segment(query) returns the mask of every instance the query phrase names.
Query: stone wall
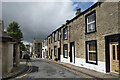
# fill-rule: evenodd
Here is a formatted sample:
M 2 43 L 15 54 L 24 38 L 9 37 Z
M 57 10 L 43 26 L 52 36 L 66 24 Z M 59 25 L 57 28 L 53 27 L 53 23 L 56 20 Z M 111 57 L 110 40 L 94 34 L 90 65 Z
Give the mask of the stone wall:
M 120 8 L 120 1 L 119 4 L 116 2 L 104 2 L 100 4 L 97 4 L 97 6 L 90 8 L 84 13 L 80 16 L 76 18 L 69 23 L 64 26 L 61 27 L 61 62 L 65 62 L 68 63 L 82 67 L 83 67 L 105 73 L 106 72 L 105 55 L 105 36 L 110 35 L 116 34 L 120 34 L 120 20 L 119 22 L 120 13 L 119 15 L 120 11 L 118 13 L 118 11 Z M 86 63 L 86 41 L 90 41 L 92 40 L 97 40 L 97 57 L 98 63 L 97 65 Z M 95 10 L 96 12 L 96 32 L 88 34 L 85 33 L 85 16 Z M 70 43 L 73 42 L 75 43 L 75 63 L 70 63 L 70 59 L 69 55 L 70 49 Z M 52 33 L 53 37 L 53 41 L 50 45 L 49 42 L 49 38 L 48 41 L 48 55 L 49 53 L 49 48 L 53 49 L 53 55 L 54 53 L 54 46 L 57 46 L 58 48 L 59 41 L 55 42 L 54 41 L 54 36 Z M 68 58 L 64 58 L 63 55 L 63 46 L 64 44 L 68 44 Z M 68 38 L 67 40 L 63 40 L 63 30 L 67 25 L 68 31 Z M 58 56 L 58 52 L 57 50 L 57 54 Z
M 107 2 L 103 3 L 95 8 L 89 11 L 72 22 L 69 24 L 71 25 L 70 32 L 70 42 L 75 41 L 75 53 L 77 54 L 75 54 L 77 58 L 86 58 L 86 49 L 85 42 L 91 40 L 97 40 L 97 44 L 98 56 L 98 61 L 101 61 L 105 62 L 105 41 L 104 37 L 107 35 L 110 35 L 119 33 L 118 30 L 118 3 L 113 2 L 109 3 L 111 2 Z M 91 11 L 95 10 L 96 10 L 96 28 L 97 32 L 88 34 L 85 34 L 85 15 L 91 12 Z
M 42 40 L 34 40 L 33 43 L 33 53 L 41 56 L 42 54 Z M 38 47 L 38 43 L 40 43 L 39 47 Z M 38 48 L 40 50 L 40 52 L 38 52 Z
M 63 48 L 64 44 L 68 44 L 68 58 L 69 56 L 70 49 L 69 38 L 69 26 L 67 25 L 68 34 L 67 37 L 68 35 L 67 40 L 64 40 L 63 37 L 63 29 L 67 26 L 62 27 L 61 30 L 61 55 L 63 55 Z
M 119 1 L 118 8 L 118 32 L 120 32 L 120 3 Z
M 7 42 L 9 43 L 2 43 L 2 71 L 3 75 L 12 71 L 13 67 L 13 43 Z

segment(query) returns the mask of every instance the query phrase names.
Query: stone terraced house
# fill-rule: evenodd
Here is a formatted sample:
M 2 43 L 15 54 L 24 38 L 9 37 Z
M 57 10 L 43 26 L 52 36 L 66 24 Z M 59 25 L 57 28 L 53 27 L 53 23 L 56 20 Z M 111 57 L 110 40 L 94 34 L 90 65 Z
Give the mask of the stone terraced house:
M 95 4 L 90 7 L 86 10 L 76 15 L 73 19 L 69 20 L 66 21 L 66 24 L 63 25 L 47 37 L 48 45 L 48 58 L 52 59 L 57 61 L 58 60 L 62 62 L 69 63 L 80 67 L 84 67 L 88 69 L 94 70 L 100 72 L 106 73 L 108 72 L 119 73 L 120 71 L 120 47 L 120 19 L 120 2 L 96 2 Z M 80 11 L 80 10 L 81 9 L 77 10 Z
M 33 56 L 36 56 L 42 58 L 42 40 L 34 40 L 33 43 Z

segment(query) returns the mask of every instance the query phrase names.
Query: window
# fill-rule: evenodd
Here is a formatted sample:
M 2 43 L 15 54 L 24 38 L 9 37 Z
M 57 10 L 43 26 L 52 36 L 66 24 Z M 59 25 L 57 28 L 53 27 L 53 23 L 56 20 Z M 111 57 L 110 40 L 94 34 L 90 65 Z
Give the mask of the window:
M 119 53 L 120 49 L 120 45 L 117 45 L 117 60 L 120 60 L 120 56 L 119 58 L 120 54 Z
M 48 57 L 48 50 L 46 53 L 47 59 Z
M 86 51 L 86 55 L 87 57 L 86 58 L 88 59 L 86 59 L 88 63 L 98 64 L 97 63 L 97 41 L 95 40 L 91 41 L 87 41 L 86 44 L 86 49 L 87 47 Z
M 67 33 L 68 35 L 67 27 L 63 29 L 63 39 L 66 40 L 67 40 Z
M 49 39 L 49 45 L 50 43 L 50 37 Z
M 38 52 L 40 52 L 40 49 L 38 49 Z
M 44 44 L 44 40 L 42 43 L 42 47 L 46 46 Z
M 92 12 L 87 15 L 86 16 L 85 21 L 86 19 L 86 33 L 89 33 L 96 32 L 96 12 L 94 11 Z
M 56 43 L 57 38 L 56 40 L 57 36 L 55 31 L 54 36 L 54 40 Z
M 49 57 L 50 55 L 50 47 L 49 49 Z
M 63 49 L 63 54 L 64 58 L 67 58 L 68 56 L 68 45 L 66 44 L 64 44 Z
M 45 46 L 48 46 L 48 43 L 46 39 L 45 42 Z
M 51 55 L 50 56 L 52 60 L 52 58 L 53 50 L 51 48 Z
M 57 54 L 57 48 L 58 47 L 54 46 L 54 56 L 58 55 Z
M 58 40 L 60 40 L 61 32 L 60 28 L 58 31 Z
M 51 36 L 51 44 L 52 42 L 52 34 Z
M 38 43 L 38 47 L 40 47 L 40 43 Z

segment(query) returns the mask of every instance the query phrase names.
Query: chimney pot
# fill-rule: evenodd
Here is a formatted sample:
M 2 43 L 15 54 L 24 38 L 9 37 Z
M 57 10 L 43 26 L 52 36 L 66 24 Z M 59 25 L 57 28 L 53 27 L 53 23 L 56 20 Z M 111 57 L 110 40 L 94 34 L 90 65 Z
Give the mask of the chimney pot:
M 76 11 L 76 16 L 80 14 L 81 12 L 81 8 L 78 8 Z
M 71 20 L 66 20 L 66 24 L 67 23 Z

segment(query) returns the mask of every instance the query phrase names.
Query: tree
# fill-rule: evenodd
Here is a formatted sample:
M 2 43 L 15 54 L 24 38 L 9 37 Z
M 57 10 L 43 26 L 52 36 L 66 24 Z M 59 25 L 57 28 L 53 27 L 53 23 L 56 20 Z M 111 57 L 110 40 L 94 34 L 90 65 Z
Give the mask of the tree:
M 15 39 L 20 42 L 21 41 L 23 37 L 23 33 L 21 32 L 19 24 L 17 22 L 13 21 L 12 24 L 11 22 L 7 28 L 7 31 L 8 35 L 14 38 Z
M 22 51 L 26 51 L 25 45 L 22 43 L 20 45 L 20 49 L 21 53 Z

